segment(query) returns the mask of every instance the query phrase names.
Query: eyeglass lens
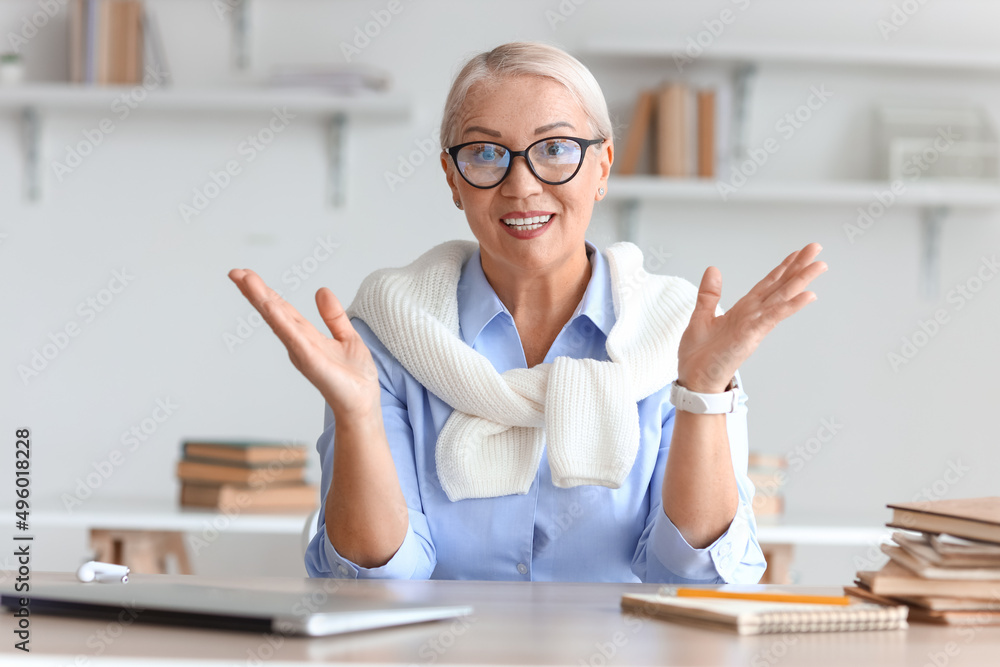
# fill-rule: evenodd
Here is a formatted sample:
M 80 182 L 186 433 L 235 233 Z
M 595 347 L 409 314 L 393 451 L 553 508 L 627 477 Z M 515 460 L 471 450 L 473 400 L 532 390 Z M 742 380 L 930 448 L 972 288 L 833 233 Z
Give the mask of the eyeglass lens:
M 571 139 L 554 138 L 543 140 L 534 144 L 528 149 L 527 158 L 536 175 L 545 181 L 557 184 L 567 181 L 574 175 L 582 160 L 582 150 L 580 145 Z M 458 151 L 457 162 L 464 176 L 473 184 L 483 186 L 495 185 L 502 179 L 510 164 L 510 155 L 508 150 L 501 145 L 485 142 L 467 145 Z

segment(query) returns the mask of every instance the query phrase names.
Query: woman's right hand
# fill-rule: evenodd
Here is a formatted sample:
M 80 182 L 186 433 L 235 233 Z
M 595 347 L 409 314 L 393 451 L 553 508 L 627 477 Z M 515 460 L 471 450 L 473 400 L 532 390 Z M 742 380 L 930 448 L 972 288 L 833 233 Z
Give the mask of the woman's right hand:
M 377 371 L 370 352 L 351 323 L 344 309 L 332 291 L 324 287 L 318 290 L 315 298 L 320 315 L 334 337 L 330 338 L 320 332 L 291 305 L 272 289 L 255 273 L 248 269 L 233 269 L 228 275 L 255 308 L 286 347 L 291 362 L 320 392 L 331 407 L 336 418 L 363 418 L 377 415 L 380 408 L 380 391 Z

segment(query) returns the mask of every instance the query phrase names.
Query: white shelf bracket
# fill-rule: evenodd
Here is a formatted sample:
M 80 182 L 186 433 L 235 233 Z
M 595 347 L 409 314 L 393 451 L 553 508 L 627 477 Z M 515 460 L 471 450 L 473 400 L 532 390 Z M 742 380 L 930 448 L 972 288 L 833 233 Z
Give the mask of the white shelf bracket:
M 940 291 L 940 236 L 943 223 L 950 213 L 950 208 L 946 206 L 928 206 L 920 208 L 921 237 L 921 251 L 920 274 L 921 291 L 924 298 L 928 300 L 936 299 Z
M 250 0 L 230 0 L 233 11 L 231 16 L 232 28 L 232 56 L 235 67 L 241 71 L 248 70 L 250 63 L 250 24 L 249 9 Z
M 344 161 L 345 141 L 347 120 L 346 114 L 338 113 L 333 115 L 326 121 L 327 175 L 327 181 L 328 197 L 331 204 L 336 207 L 344 206 L 346 185 L 345 180 Z
M 27 107 L 22 110 L 21 119 L 22 127 L 23 175 L 23 189 L 25 199 L 30 202 L 37 202 L 40 198 L 40 184 L 41 178 L 39 153 L 40 155 L 40 117 L 37 107 Z
M 620 240 L 634 243 L 638 243 L 638 228 L 640 204 L 639 199 L 626 199 L 619 204 L 618 209 L 618 235 Z

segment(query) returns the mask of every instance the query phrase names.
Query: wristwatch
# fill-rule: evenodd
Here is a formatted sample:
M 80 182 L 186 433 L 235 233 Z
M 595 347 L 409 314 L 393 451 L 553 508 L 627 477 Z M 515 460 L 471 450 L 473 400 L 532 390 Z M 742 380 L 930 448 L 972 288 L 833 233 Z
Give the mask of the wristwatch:
M 675 409 L 697 414 L 724 414 L 734 412 L 738 403 L 738 393 L 739 387 L 736 377 L 734 376 L 727 391 L 720 393 L 711 394 L 694 392 L 683 387 L 675 380 L 672 385 L 670 399 Z

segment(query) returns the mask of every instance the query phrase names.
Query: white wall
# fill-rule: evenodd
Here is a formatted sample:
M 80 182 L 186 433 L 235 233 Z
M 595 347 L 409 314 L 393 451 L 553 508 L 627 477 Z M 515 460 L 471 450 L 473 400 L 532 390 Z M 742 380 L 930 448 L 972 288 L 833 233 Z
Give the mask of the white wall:
M 72 491 L 120 442 L 121 433 L 150 416 L 158 399 L 172 399 L 178 409 L 94 493 L 94 497 L 173 496 L 179 441 L 190 436 L 293 438 L 313 444 L 322 427 L 322 400 L 290 364 L 277 338 L 262 330 L 232 352 L 222 339 L 252 310 L 225 275 L 233 267 L 252 267 L 274 285 L 327 234 L 340 245 L 337 255 L 287 298 L 319 325 L 312 294 L 326 284 L 348 302 L 363 276 L 378 267 L 404 264 L 439 241 L 471 236 L 451 201 L 436 160 L 429 160 L 392 192 L 383 177 L 436 128 L 449 82 L 466 55 L 515 39 L 541 39 L 578 51 L 591 38 L 687 39 L 728 6 L 738 16 L 717 42 L 757 42 L 997 53 L 995 34 L 1000 8 L 988 0 L 928 3 L 886 41 L 876 22 L 889 17 L 893 3 L 852 1 L 650 2 L 403 2 L 403 10 L 354 60 L 386 68 L 416 105 L 409 122 L 351 126 L 348 205 L 337 211 L 324 203 L 323 135 L 319 123 L 298 118 L 190 225 L 181 220 L 177 207 L 229 159 L 238 158 L 236 145 L 267 122 L 269 114 L 165 114 L 137 108 L 76 171 L 58 181 L 49 164 L 111 112 L 59 112 L 45 118 L 43 200 L 34 204 L 23 201 L 19 125 L 14 114 L 0 115 L 0 346 L 6 353 L 0 387 L 2 437 L 12 440 L 16 425 L 33 432 L 33 490 L 38 498 Z M 774 331 L 745 366 L 753 449 L 784 455 L 814 436 L 825 418 L 844 425 L 789 481 L 788 514 L 806 519 L 828 515 L 877 525 L 888 519 L 885 502 L 911 500 L 959 461 L 967 470 L 943 491 L 949 497 L 995 494 L 998 455 L 993 430 L 999 364 L 994 344 L 1000 317 L 1000 281 L 989 283 L 959 312 L 944 297 L 1000 247 L 1000 217 L 995 210 L 956 210 L 942 230 L 941 297 L 925 300 L 918 290 L 920 236 L 915 208 L 893 207 L 867 234 L 850 244 L 842 228 L 857 217 L 853 206 L 661 205 L 644 207 L 637 242 L 673 254 L 663 271 L 697 281 L 709 263 L 722 268 L 725 306 L 731 305 L 789 251 L 818 240 L 831 270 L 815 282 L 818 301 Z M 986 104 L 996 117 L 1000 101 L 995 75 L 924 74 L 888 68 L 763 67 L 752 105 L 751 144 L 771 135 L 776 119 L 802 102 L 810 86 L 825 84 L 835 97 L 767 163 L 758 178 L 870 178 L 870 104 L 888 95 L 929 103 L 953 97 Z M 277 63 L 343 62 L 341 47 L 385 2 L 253 1 L 252 69 L 242 74 L 230 68 L 229 29 L 208 0 L 150 1 L 159 19 L 176 86 L 231 86 L 259 80 Z M 16 369 L 70 320 L 83 323 L 76 304 L 99 291 L 123 267 L 136 278 L 38 376 L 22 383 Z M 200 571 L 299 567 L 297 546 L 237 542 L 221 541 L 197 563 Z M 68 78 L 65 15 L 59 15 L 24 47 L 30 80 L 54 81 Z M 650 68 L 633 71 L 590 60 L 622 128 L 637 88 L 662 78 Z M 948 309 L 952 319 L 910 363 L 893 372 L 885 357 L 938 308 Z M 83 538 L 40 533 L 35 567 L 72 568 L 82 555 Z M 848 551 L 798 564 L 804 581 L 844 583 L 854 568 Z M 36 1 L 0 1 L 0 35 L 20 32 L 23 18 L 39 10 Z M 590 236 L 600 247 L 616 239 L 612 208 L 599 205 Z

